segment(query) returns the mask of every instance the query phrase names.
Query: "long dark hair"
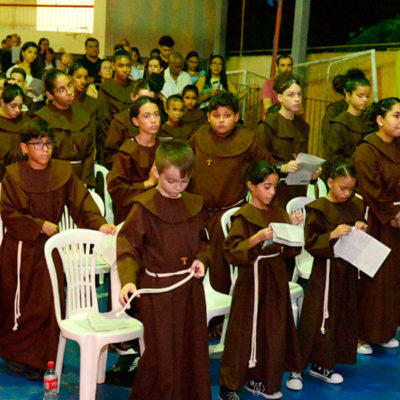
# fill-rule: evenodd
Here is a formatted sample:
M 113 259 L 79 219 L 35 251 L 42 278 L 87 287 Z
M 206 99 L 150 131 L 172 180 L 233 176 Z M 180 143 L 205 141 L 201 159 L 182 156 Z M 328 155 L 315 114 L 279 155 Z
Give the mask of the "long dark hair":
M 205 86 L 211 86 L 211 80 L 212 76 L 210 66 L 214 59 L 218 58 L 222 61 L 223 67 L 220 74 L 220 83 L 225 90 L 228 90 L 228 84 L 227 77 L 225 69 L 225 62 L 223 57 L 219 55 L 212 55 L 209 61 L 209 65 L 205 78 Z
M 29 47 L 32 47 L 37 49 L 37 56 L 35 60 L 30 66 L 31 70 L 31 74 L 34 78 L 41 79 L 42 77 L 42 72 L 39 67 L 38 63 L 38 59 L 40 50 L 35 42 L 29 41 L 31 42 L 25 42 L 21 48 L 20 53 L 20 58 L 21 62 L 24 58 L 22 53 L 26 51 Z

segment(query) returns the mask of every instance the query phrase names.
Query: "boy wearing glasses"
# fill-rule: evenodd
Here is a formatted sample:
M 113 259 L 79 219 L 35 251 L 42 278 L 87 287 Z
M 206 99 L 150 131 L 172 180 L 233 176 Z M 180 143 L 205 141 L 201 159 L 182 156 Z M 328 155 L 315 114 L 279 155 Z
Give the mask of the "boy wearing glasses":
M 66 204 L 70 214 L 79 227 L 92 229 L 111 234 L 115 233 L 115 226 L 107 223 L 100 213 L 89 192 L 72 171 L 70 163 L 59 160 L 51 160 L 52 151 L 54 146 L 53 133 L 45 121 L 27 123 L 21 131 L 21 150 L 29 159 L 8 166 L 2 184 L 0 207 L 1 215 L 6 231 L 0 249 L 0 354 L 11 373 L 31 379 L 42 379 L 48 360 L 55 360 L 57 353 L 59 331 L 54 311 L 52 290 L 44 255 L 44 246 L 47 238 L 58 232 L 58 225 Z M 56 263 L 62 306 L 64 302 L 64 285 L 61 263 Z

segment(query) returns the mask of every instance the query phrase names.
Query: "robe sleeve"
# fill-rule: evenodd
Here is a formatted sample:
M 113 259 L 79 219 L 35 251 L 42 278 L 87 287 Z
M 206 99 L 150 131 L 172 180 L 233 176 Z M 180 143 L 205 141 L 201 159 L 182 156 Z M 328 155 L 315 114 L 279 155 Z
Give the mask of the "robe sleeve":
M 126 129 L 119 121 L 114 118 L 111 122 L 110 127 L 109 125 L 107 136 L 105 140 L 105 166 L 110 169 L 111 169 L 113 162 L 113 156 L 115 155 L 122 144 L 126 135 L 124 132 Z
M 254 142 L 251 148 L 251 153 L 254 160 L 259 161 L 264 160 L 269 163 L 272 163 L 272 159 L 270 151 L 265 142 L 265 139 L 260 132 L 256 131 L 255 141 Z
M 97 121 L 93 118 L 89 125 L 89 130 L 82 161 L 82 181 L 90 186 L 95 187 L 96 183 L 94 173 L 94 164 L 96 155 L 95 140 L 97 127 Z
M 108 127 L 110 126 L 112 119 L 111 111 L 111 107 L 108 97 L 100 87 L 97 100 L 98 104 L 99 134 L 99 138 L 100 143 L 104 144 L 106 135 L 107 137 Z
M 42 231 L 42 227 L 45 221 L 44 219 L 36 218 L 29 214 L 29 197 L 12 178 L 7 172 L 2 181 L 1 194 L 1 200 L 0 204 L 1 210 L 1 217 L 6 228 L 11 235 L 16 239 L 29 243 L 34 243 Z
M 113 167 L 107 176 L 107 189 L 113 201 L 120 206 L 127 206 L 131 205 L 134 197 L 145 190 L 143 181 L 134 181 L 135 177 L 133 171 L 135 170 L 134 165 L 134 161 L 130 155 L 119 151 L 114 157 L 113 162 Z
M 336 122 L 332 122 L 334 123 L 330 123 L 329 128 L 326 133 L 325 140 L 325 146 L 324 157 L 328 160 L 341 155 L 345 154 L 345 142 L 344 138 L 347 130 L 345 126 Z
M 333 246 L 335 241 L 329 239 L 331 231 L 327 232 L 323 222 L 325 218 L 322 213 L 317 210 L 309 209 L 307 215 L 305 226 L 305 247 L 308 252 L 314 257 L 325 258 L 334 258 Z
M 200 230 L 199 237 L 200 242 L 199 249 L 199 250 L 196 257 L 198 259 L 203 263 L 206 268 L 209 268 L 210 264 L 211 257 L 210 254 L 210 248 L 209 235 L 207 230 L 206 229 L 207 215 L 204 209 L 201 213 L 203 224 L 204 227 Z
M 145 210 L 139 203 L 135 203 L 130 213 L 117 236 L 117 267 L 122 287 L 128 283 L 137 283 L 142 258 L 141 253 L 145 237 L 145 227 L 144 214 Z
M 358 184 L 360 191 L 366 205 L 370 207 L 372 211 L 378 218 L 382 224 L 387 223 L 394 218 L 396 214 L 400 211 L 400 205 L 393 205 L 393 199 L 388 196 L 388 189 L 380 172 L 380 160 L 377 159 L 372 149 L 368 146 L 364 146 L 356 151 L 353 157 L 354 166 L 355 166 Z
M 73 220 L 79 228 L 84 228 L 98 230 L 102 225 L 108 223 L 101 214 L 91 195 L 87 189 L 76 175 L 72 173 L 67 185 L 68 185 L 67 194 L 68 195 L 66 204 Z
M 277 162 L 274 161 L 272 155 L 271 156 L 272 142 L 272 129 L 264 123 L 262 122 L 257 126 L 256 130 L 256 134 L 258 138 L 258 142 L 261 148 L 265 149 L 266 154 L 268 154 L 268 158 L 264 158 L 269 162 L 272 163 L 277 166 Z

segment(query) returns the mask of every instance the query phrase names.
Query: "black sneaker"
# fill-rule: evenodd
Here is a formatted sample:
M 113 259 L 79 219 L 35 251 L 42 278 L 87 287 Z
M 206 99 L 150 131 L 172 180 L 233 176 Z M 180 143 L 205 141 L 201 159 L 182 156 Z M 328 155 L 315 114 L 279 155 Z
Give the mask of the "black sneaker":
M 251 380 L 246 384 L 246 389 L 254 395 L 263 397 L 267 399 L 279 399 L 284 395 L 279 391 L 272 394 L 267 394 L 266 391 L 264 384 L 260 381 Z
M 223 387 L 221 387 L 220 392 L 218 395 L 218 399 L 221 400 L 240 400 L 240 398 L 236 392 Z
M 336 373 L 332 370 L 327 369 L 313 364 L 309 372 L 311 376 L 313 376 L 322 380 L 328 383 L 337 384 L 339 384 L 343 382 L 343 376 L 338 373 Z

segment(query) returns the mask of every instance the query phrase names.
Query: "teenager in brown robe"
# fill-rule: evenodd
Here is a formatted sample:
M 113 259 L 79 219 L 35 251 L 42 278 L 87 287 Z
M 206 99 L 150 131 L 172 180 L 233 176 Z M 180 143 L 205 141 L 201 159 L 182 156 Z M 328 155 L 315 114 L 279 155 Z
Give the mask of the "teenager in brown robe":
M 131 95 L 133 88 L 135 82 L 129 79 L 132 61 L 130 53 L 121 49 L 116 51 L 113 57 L 114 78 L 108 79 L 101 83 L 99 87 L 97 100 L 98 104 L 98 114 L 101 133 L 99 139 L 99 145 L 103 148 L 108 129 L 115 114 L 119 113 L 128 108 L 132 103 Z
M 343 376 L 333 371 L 334 366 L 339 363 L 355 363 L 357 354 L 358 328 L 358 270 L 343 259 L 334 257 L 333 246 L 338 238 L 348 234 L 352 227 L 366 231 L 367 226 L 363 221 L 363 205 L 361 200 L 351 198 L 356 182 L 354 166 L 346 161 L 336 160 L 327 171 L 329 191 L 327 196 L 318 199 L 306 206 L 307 212 L 305 230 L 305 248 L 314 258 L 313 268 L 307 287 L 298 329 L 305 370 L 308 363 L 312 364 L 310 374 L 329 383 L 339 384 L 343 382 Z M 325 311 L 330 316 L 324 317 Z
M 179 282 L 193 272 L 194 276 L 178 288 L 164 293 L 150 294 L 142 294 L 137 301 L 140 314 L 144 327 L 145 350 L 140 360 L 130 399 L 141 400 L 155 399 L 174 400 L 211 400 L 211 391 L 205 299 L 203 286 L 200 279 L 204 274 L 205 265 L 208 265 L 207 238 L 204 228 L 205 224 L 202 211 L 202 198 L 183 192 L 188 184 L 194 160 L 193 152 L 186 143 L 176 140 L 164 141 L 157 150 L 156 161 L 156 172 L 159 182 L 158 186 L 136 197 L 132 209 L 117 237 L 117 263 L 122 286 L 120 301 L 126 302 L 130 293 L 134 293 L 139 288 L 164 288 Z
M 371 89 L 370 82 L 365 78 L 360 79 L 348 79 L 345 86 L 345 94 L 348 105 L 348 109 L 331 120 L 329 129 L 326 133 L 324 140 L 325 148 L 324 146 L 325 159 L 330 160 L 339 157 L 350 159 L 357 146 L 362 140 L 371 130 L 364 121 L 362 113 L 368 105 Z
M 301 367 L 300 349 L 291 306 L 289 287 L 286 279 L 284 257 L 293 257 L 300 253 L 300 248 L 285 247 L 272 242 L 272 228 L 268 226 L 271 222 L 290 223 L 290 219 L 286 211 L 279 207 L 270 205 L 275 193 L 279 177 L 274 167 L 264 161 L 251 163 L 246 169 L 245 178 L 248 187 L 251 192 L 251 201 L 239 209 L 232 218 L 232 225 L 224 244 L 224 254 L 228 261 L 239 268 L 234 290 L 224 352 L 221 361 L 219 380 L 221 387 L 218 399 L 225 400 L 238 399 L 236 392 L 248 381 L 246 389 L 254 394 L 267 398 L 282 398 L 280 390 L 283 371 L 298 371 Z M 258 266 L 252 267 L 258 256 L 270 256 L 259 261 Z M 256 307 L 255 302 L 258 297 L 258 311 L 255 317 Z M 258 281 L 255 280 L 255 267 L 258 272 Z M 300 218 L 297 223 L 302 221 L 301 214 L 293 217 Z M 270 244 L 264 247 L 263 244 L 269 240 Z M 256 340 L 252 335 L 256 329 Z
M 29 121 L 29 117 L 25 113 L 21 113 L 23 102 L 23 91 L 18 85 L 15 84 L 11 85 L 7 85 L 2 93 L 0 103 L 3 111 L 0 114 L 0 181 L 1 181 L 5 173 L 6 166 L 22 159 L 22 154 L 19 148 L 20 139 L 19 138 L 19 132 L 24 124 Z
M 156 135 L 159 129 L 160 123 L 160 117 L 157 105 L 153 98 L 142 96 L 135 101 L 131 108 L 132 121 L 138 126 L 139 134 L 134 138 L 125 141 L 118 152 L 114 157 L 113 168 L 107 176 L 107 189 L 116 206 L 115 220 L 116 224 L 124 221 L 128 215 L 132 206 L 134 197 L 146 190 L 155 186 L 157 181 L 152 170 L 154 163 L 156 150 L 160 142 Z
M 71 163 L 74 173 L 86 184 L 90 186 L 95 186 L 94 170 L 95 154 L 95 139 L 97 123 L 91 114 L 77 107 L 73 104 L 74 100 L 74 89 L 67 75 L 63 71 L 52 69 L 45 74 L 44 81 L 46 89 L 46 95 L 52 102 L 48 104 L 34 114 L 35 118 L 45 120 L 53 130 L 55 135 L 56 147 L 54 153 L 54 158 L 68 161 Z
M 115 114 L 110 124 L 105 142 L 105 149 L 104 164 L 107 168 L 111 169 L 113 161 L 113 157 L 125 140 L 132 138 L 138 135 L 139 132 L 137 126 L 133 123 L 129 108 L 119 113 Z M 150 90 L 150 86 L 148 82 L 142 79 L 135 81 L 131 94 L 131 98 L 133 102 L 140 97 L 145 96 L 154 97 L 154 92 Z
M 51 284 L 44 256 L 44 246 L 48 237 L 57 233 L 57 225 L 67 204 L 70 214 L 79 227 L 96 229 L 108 233 L 115 232 L 115 226 L 106 223 L 89 193 L 82 183 L 73 173 L 69 163 L 58 160 L 50 160 L 53 146 L 53 136 L 46 123 L 36 122 L 25 126 L 21 134 L 21 148 L 28 156 L 28 161 L 15 163 L 7 167 L 7 171 L 2 183 L 1 200 L 1 215 L 6 231 L 0 249 L 0 320 L 2 321 L 0 329 L 0 355 L 14 373 L 34 379 L 41 379 L 49 360 L 55 360 L 57 353 L 59 330 L 55 316 Z M 60 283 L 60 297 L 64 298 L 62 265 L 56 264 L 57 272 Z M 20 251 L 21 257 L 20 273 L 18 266 L 18 255 Z
M 189 141 L 196 154 L 196 164 L 192 175 L 191 192 L 202 196 L 204 200 L 204 207 L 208 213 L 209 217 L 207 229 L 210 235 L 212 263 L 210 269 L 210 280 L 214 289 L 224 293 L 229 293 L 231 282 L 228 264 L 223 257 L 223 242 L 224 238 L 221 225 L 221 217 L 226 210 L 244 203 L 247 190 L 243 185 L 242 176 L 244 168 L 251 162 L 255 160 L 269 160 L 270 156 L 260 137 L 253 131 L 235 125 L 239 119 L 238 106 L 238 101 L 231 93 L 223 93 L 210 99 L 208 118 L 211 126 L 202 126 L 194 134 Z
M 268 150 L 271 154 L 273 164 L 277 166 L 278 170 L 283 174 L 299 171 L 300 165 L 295 159 L 298 153 L 308 153 L 308 147 L 309 125 L 300 117 L 295 114 L 300 110 L 302 99 L 302 91 L 299 80 L 293 76 L 281 75 L 274 81 L 274 89 L 278 94 L 278 99 L 281 105 L 279 112 L 271 113 L 267 114 L 265 120 L 258 126 L 257 131 L 262 137 Z M 295 197 L 306 195 L 306 185 L 288 185 L 282 180 L 278 187 L 276 196 L 274 201 L 280 206 L 285 208 L 288 201 Z M 319 172 L 313 175 L 312 179 L 316 179 L 319 175 Z
M 372 350 L 368 343 L 381 344 L 391 348 L 399 346 L 399 342 L 395 338 L 400 318 L 400 276 L 398 266 L 400 255 L 400 184 L 400 145 L 399 141 L 400 133 L 400 98 L 387 98 L 373 104 L 366 109 L 366 119 L 377 132 L 366 137 L 354 153 L 353 159 L 356 170 L 359 190 L 368 209 L 367 217 L 368 233 L 390 248 L 391 252 L 373 278 L 361 273 L 359 313 L 360 331 L 359 351 L 370 354 Z
M 204 112 L 197 108 L 197 104 L 199 96 L 198 93 L 198 89 L 196 85 L 187 85 L 182 92 L 182 96 L 184 101 L 184 105 L 186 110 L 181 119 L 184 125 L 188 125 L 192 128 L 193 132 L 197 130 L 203 124 L 207 123 L 207 118 Z

